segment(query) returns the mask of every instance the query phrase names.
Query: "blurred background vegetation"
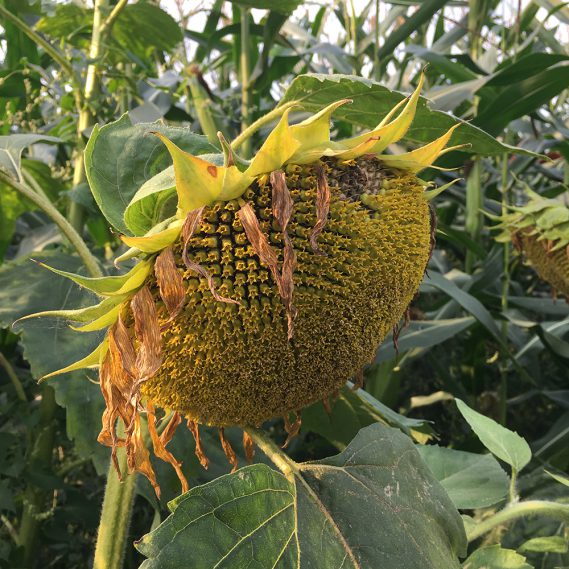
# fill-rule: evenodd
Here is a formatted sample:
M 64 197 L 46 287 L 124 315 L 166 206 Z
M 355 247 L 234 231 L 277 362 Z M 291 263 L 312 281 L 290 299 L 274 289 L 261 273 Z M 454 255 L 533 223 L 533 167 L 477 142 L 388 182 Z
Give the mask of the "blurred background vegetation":
M 66 335 L 61 325 L 34 326 L 19 337 L 10 327 L 16 317 L 45 308 L 45 297 L 56 307 L 87 301 L 80 293 L 39 272 L 28 259 L 32 252 L 49 257 L 66 250 L 66 241 L 41 204 L 50 203 L 82 234 L 100 259 L 110 261 L 120 244 L 92 199 L 85 179 L 82 150 L 94 124 L 107 124 L 128 111 L 132 124 L 159 120 L 188 127 L 218 146 L 218 129 L 229 139 L 275 107 L 295 78 L 304 73 L 356 75 L 409 94 L 427 63 L 425 94 L 432 109 L 454 114 L 527 154 L 496 150 L 484 158 L 454 151 L 439 165 L 454 169 L 427 173 L 437 184 L 462 179 L 437 199 L 437 246 L 408 325 L 398 336 L 398 355 L 390 339 L 379 348 L 375 363 L 366 370 L 366 390 L 439 445 L 470 451 L 483 450 L 452 404 L 454 396 L 523 435 L 531 444 L 534 460 L 519 484 L 523 498 L 562 495 L 542 470 L 569 471 L 569 305 L 545 284 L 510 245 L 493 241 L 492 222 L 482 212 L 500 215 L 511 205 L 523 205 L 527 186 L 545 197 L 561 196 L 569 185 L 569 5 L 558 0 L 317 0 L 167 1 L 95 1 L 55 2 L 51 0 L 0 0 L 0 166 L 32 193 L 27 200 L 6 177 L 0 183 L 0 567 L 90 567 L 109 456 L 96 442 L 103 402 L 97 385 L 83 375 L 38 386 L 34 378 L 58 366 Z M 359 429 L 377 418 L 347 395 L 338 402 L 330 419 L 317 407 L 304 412 L 304 428 L 290 448 L 297 459 L 324 457 L 345 447 Z M 138 538 L 162 521 L 165 501 L 177 495 L 176 479 L 159 466 L 164 502 L 159 505 L 145 481 L 139 480 L 129 540 Z M 515 548 L 528 537 L 564 535 L 564 524 L 535 520 L 515 522 L 505 533 L 485 538 Z M 220 446 L 211 452 L 213 467 L 205 474 L 192 457 L 192 442 L 180 435 L 173 441 L 195 485 L 228 471 Z M 338 138 L 377 123 L 371 107 L 368 119 L 340 114 L 333 127 Z M 527 553 L 536 567 L 551 569 L 569 565 L 566 552 Z M 138 567 L 143 557 L 128 547 L 123 567 Z M 241 147 L 249 155 L 267 129 Z M 270 426 L 277 437 L 284 432 L 278 420 Z M 297 97 L 307 83 L 295 83 Z

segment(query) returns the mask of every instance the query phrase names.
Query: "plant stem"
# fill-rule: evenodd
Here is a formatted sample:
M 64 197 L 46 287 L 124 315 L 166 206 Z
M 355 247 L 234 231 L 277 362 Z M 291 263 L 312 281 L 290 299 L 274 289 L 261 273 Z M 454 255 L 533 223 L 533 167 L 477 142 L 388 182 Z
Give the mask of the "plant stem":
M 41 472 L 51 467 L 55 433 L 55 427 L 54 416 L 56 408 L 55 394 L 53 388 L 45 383 L 41 385 L 41 400 L 39 408 L 39 421 L 32 438 L 33 446 L 27 466 L 28 472 Z M 39 524 L 44 516 L 42 511 L 44 507 L 46 498 L 46 491 L 31 484 L 25 490 L 23 504 L 24 502 L 22 517 L 19 530 L 18 540 L 24 551 L 24 567 L 29 567 L 33 565 L 37 555 L 36 541 L 38 536 Z
M 118 569 L 122 568 L 135 493 L 137 474 L 125 474 L 124 482 L 121 482 L 111 461 L 109 468 L 95 552 L 93 569 Z M 126 454 L 123 449 L 119 449 L 118 459 L 121 472 L 126 473 L 127 467 Z
M 264 454 L 268 457 L 287 478 L 292 481 L 295 474 L 298 470 L 298 465 L 284 453 L 268 435 L 262 430 L 252 427 L 247 427 L 245 430 Z
M 466 212 L 465 229 L 472 240 L 478 241 L 481 230 L 481 216 L 480 211 L 482 207 L 481 170 L 481 159 L 475 156 L 472 163 L 472 168 L 467 179 L 466 186 Z M 467 273 L 471 273 L 473 269 L 475 260 L 475 255 L 471 250 L 467 250 L 465 266 Z
M 510 243 L 504 243 L 503 256 L 503 262 L 504 266 L 503 273 L 501 297 L 501 309 L 503 315 L 508 309 L 508 296 L 510 285 Z M 504 361 L 500 367 L 500 414 L 499 418 L 502 425 L 507 425 L 507 404 L 508 382 L 508 371 Z M 509 195 L 508 197 L 508 155 L 506 152 L 502 157 L 501 184 L 501 214 L 505 216 L 508 212 Z M 504 318 L 501 325 L 501 331 L 504 345 L 508 346 L 508 331 L 509 327 L 507 318 Z M 506 142 L 509 143 L 508 134 L 506 136 Z
M 85 81 L 82 96 L 76 98 L 76 106 L 79 113 L 77 127 L 77 145 L 74 163 L 73 188 L 85 181 L 83 132 L 94 124 L 95 114 L 92 105 L 99 93 L 99 88 L 97 78 L 105 39 L 110 33 L 114 23 L 127 4 L 127 0 L 119 0 L 105 20 L 104 15 L 109 5 L 108 0 L 95 0 L 94 6 L 92 35 L 88 57 L 90 62 L 87 68 Z M 79 231 L 83 228 L 84 210 L 82 205 L 76 202 L 72 202 L 69 207 L 68 218 L 73 227 Z
M 545 501 L 532 500 L 532 501 L 519 502 L 508 506 L 491 517 L 474 526 L 467 534 L 468 541 L 471 542 L 480 537 L 497 526 L 513 521 L 517 519 L 534 515 L 540 515 L 557 519 L 562 521 L 569 522 L 569 505 Z
M 217 145 L 219 143 L 217 135 L 218 129 L 211 111 L 210 99 L 204 88 L 200 83 L 197 76 L 200 72 L 197 66 L 189 66 L 188 71 L 188 84 L 191 97 L 197 117 L 203 133 L 205 134 L 210 142 Z
M 0 15 L 19 29 L 31 39 L 35 43 L 39 46 L 72 78 L 76 79 L 72 64 L 66 59 L 64 55 L 30 27 L 22 20 L 10 12 L 7 8 L 0 4 Z
M 241 44 L 240 63 L 242 94 L 242 101 L 241 108 L 242 120 L 241 127 L 242 133 L 247 130 L 251 123 L 251 95 L 249 82 L 251 69 L 250 54 L 250 26 L 249 17 L 250 13 L 248 8 L 241 7 Z M 246 158 L 250 158 L 252 151 L 252 145 L 249 137 L 243 141 L 243 147 L 242 152 Z
M 23 387 L 21 382 L 10 363 L 1 352 L 0 355 L 0 365 L 5 369 L 6 373 L 11 381 L 13 385 L 19 400 L 23 402 L 27 402 L 27 398 Z
M 514 503 L 518 501 L 517 488 L 516 489 L 518 471 L 513 466 L 512 468 L 509 489 L 509 502 L 510 504 Z
M 232 149 L 236 150 L 236 149 L 245 144 L 246 141 L 258 130 L 263 126 L 283 114 L 286 110 L 299 104 L 295 101 L 291 101 L 277 107 L 262 117 L 261 117 L 255 121 L 238 135 L 231 144 Z
M 51 218 L 78 253 L 91 276 L 96 277 L 102 276 L 102 272 L 97 261 L 79 234 L 70 223 L 55 207 L 51 202 L 31 189 L 26 185 L 19 182 L 13 179 L 3 172 L 0 172 L 0 181 L 9 185 L 19 192 L 36 205 Z

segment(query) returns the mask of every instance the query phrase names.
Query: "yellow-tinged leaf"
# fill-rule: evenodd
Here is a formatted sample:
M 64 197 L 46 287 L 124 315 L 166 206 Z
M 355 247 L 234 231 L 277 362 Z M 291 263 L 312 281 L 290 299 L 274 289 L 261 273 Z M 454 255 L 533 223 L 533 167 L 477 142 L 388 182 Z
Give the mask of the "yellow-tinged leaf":
M 375 129 L 352 138 L 341 142 L 346 149 L 345 153 L 339 155 L 338 157 L 342 159 L 352 159 L 365 154 L 377 154 L 383 151 L 390 144 L 398 141 L 404 136 L 411 125 L 414 118 L 419 97 L 424 81 L 424 74 L 422 73 L 417 87 L 413 93 L 409 98 L 402 101 L 392 109 L 388 115 L 378 125 Z M 403 104 L 407 101 L 403 109 L 396 119 L 388 123 L 387 122 Z
M 97 346 L 93 352 L 80 360 L 70 365 L 43 376 L 38 380 L 41 382 L 51 377 L 65 373 L 82 369 L 96 367 L 100 365 L 108 349 L 108 340 L 106 336 L 102 343 Z
M 416 173 L 430 166 L 444 152 L 443 150 L 450 139 L 453 132 L 463 123 L 458 123 L 452 127 L 442 136 L 428 144 L 413 151 L 398 155 L 383 155 L 377 157 L 388 166 Z M 452 147 L 453 150 L 459 147 Z
M 351 99 L 343 99 L 332 103 L 311 117 L 297 124 L 290 127 L 294 138 L 301 143 L 300 152 L 304 152 L 307 149 L 329 143 L 330 137 L 330 122 L 331 116 L 336 109 L 345 104 L 353 102 Z
M 106 314 L 126 299 L 127 295 L 120 295 L 107 298 L 100 303 L 96 305 L 80 309 L 70 310 L 58 310 L 44 311 L 28 315 L 18 319 L 15 323 L 32 318 L 43 317 L 64 318 L 71 321 L 80 322 L 89 322 Z
M 428 201 L 430 201 L 456 183 L 461 180 L 461 178 L 457 178 L 444 185 L 434 189 L 423 192 L 423 197 Z
M 255 179 L 254 177 L 242 172 L 235 166 L 231 166 L 226 168 L 223 174 L 223 180 L 222 189 L 218 199 L 221 200 L 226 201 L 240 197 Z
M 94 320 L 82 326 L 69 326 L 74 330 L 80 332 L 89 332 L 106 328 L 110 326 L 116 322 L 120 313 L 123 308 L 123 303 L 121 303 Z
M 146 253 L 153 253 L 161 250 L 172 244 L 177 239 L 180 234 L 183 223 L 183 220 L 175 220 L 170 226 L 163 230 L 153 233 L 152 231 L 144 236 L 139 237 L 121 236 L 121 240 L 127 245 L 132 248 L 134 248 Z
M 182 150 L 165 136 L 157 132 L 153 132 L 166 146 L 173 160 L 178 198 L 178 206 L 183 215 L 204 205 L 209 205 L 217 199 L 221 192 L 224 178 L 223 173 L 224 168 L 204 160 Z
M 93 278 L 75 274 L 53 268 L 43 263 L 37 263 L 55 273 L 65 277 L 71 280 L 77 284 L 102 296 L 111 296 L 122 295 L 135 290 L 141 286 L 144 282 L 151 270 L 151 263 L 147 261 L 143 261 L 136 264 L 126 275 Z
M 246 176 L 254 177 L 280 169 L 295 153 L 299 148 L 301 144 L 294 136 L 291 128 L 288 123 L 288 116 L 292 107 L 284 112 L 278 124 L 269 135 L 264 143 L 253 159 L 250 166 L 245 172 Z

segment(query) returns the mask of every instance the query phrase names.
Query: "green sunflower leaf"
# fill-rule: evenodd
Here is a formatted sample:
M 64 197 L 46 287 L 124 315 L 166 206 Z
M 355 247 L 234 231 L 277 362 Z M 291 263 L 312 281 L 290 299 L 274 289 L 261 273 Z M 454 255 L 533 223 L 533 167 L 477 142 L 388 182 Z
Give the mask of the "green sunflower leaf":
M 459 569 L 458 555 L 465 553 L 466 539 L 462 520 L 443 489 L 420 458 L 410 439 L 397 430 L 376 424 L 361 430 L 342 454 L 323 460 L 301 464 L 292 463 L 292 472 L 289 479 L 264 465 L 250 466 L 193 489 L 168 504 L 173 514 L 156 529 L 142 538 L 135 546 L 148 558 L 140 569 L 165 569 L 194 566 L 206 569 L 244 567 L 295 569 L 302 567 L 325 567 L 329 569 L 360 569 L 364 567 L 380 567 L 384 569 Z M 217 547 L 211 547 L 213 537 Z

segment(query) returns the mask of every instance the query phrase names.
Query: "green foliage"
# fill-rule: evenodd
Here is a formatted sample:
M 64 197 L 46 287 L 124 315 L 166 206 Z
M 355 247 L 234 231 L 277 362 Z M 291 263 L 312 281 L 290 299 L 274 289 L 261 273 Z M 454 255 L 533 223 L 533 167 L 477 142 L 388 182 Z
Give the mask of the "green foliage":
M 305 566 L 346 567 L 424 568 L 458 567 L 457 557 L 465 550 L 464 530 L 459 516 L 445 493 L 422 462 L 408 438 L 396 430 L 377 424 L 361 430 L 349 446 L 339 455 L 319 461 L 293 465 L 289 480 L 264 466 L 248 467 L 184 494 L 170 504 L 172 515 L 158 529 L 143 538 L 137 547 L 149 560 L 142 565 L 145 569 L 178 567 L 183 563 L 199 563 L 204 567 L 239 567 L 253 559 L 261 567 L 301 567 Z M 371 541 L 369 528 L 382 528 Z M 208 536 L 216 535 L 216 548 L 210 547 Z

